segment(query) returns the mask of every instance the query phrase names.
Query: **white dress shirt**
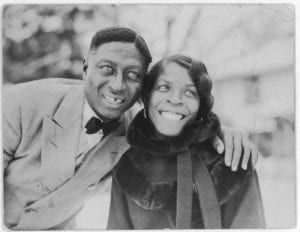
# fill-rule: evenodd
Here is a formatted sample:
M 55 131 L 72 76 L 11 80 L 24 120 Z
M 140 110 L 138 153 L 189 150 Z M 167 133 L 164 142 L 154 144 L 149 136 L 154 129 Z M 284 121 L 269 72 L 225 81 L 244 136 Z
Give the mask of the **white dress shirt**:
M 97 190 L 96 194 L 87 200 L 84 205 L 82 209 L 77 216 L 76 221 L 76 230 L 101 230 L 106 229 L 108 219 L 110 202 L 110 194 L 112 181 L 112 177 L 110 176 L 103 181 L 102 181 L 96 186 Z M 84 153 L 91 148 L 101 141 L 103 135 L 101 131 L 99 133 L 91 134 L 86 134 L 85 124 L 93 117 L 99 118 L 94 112 L 89 105 L 87 101 L 85 101 L 84 108 L 82 126 L 82 132 L 80 136 L 79 152 L 75 162 L 78 167 L 82 162 L 84 158 Z M 125 112 L 125 128 L 130 123 L 136 113 L 141 109 L 141 105 L 135 104 L 131 109 Z
M 84 105 L 83 114 L 82 127 L 79 140 L 79 151 L 77 156 L 76 157 L 76 167 L 78 167 L 82 162 L 84 160 L 86 151 L 87 151 L 93 147 L 98 143 L 100 142 L 103 136 L 103 134 L 102 130 L 94 134 L 88 134 L 87 135 L 85 126 L 89 120 L 93 117 L 99 118 L 102 121 L 95 113 L 91 108 L 86 100 L 85 101 Z
M 95 230 L 106 229 L 106 226 L 108 218 L 110 199 L 111 181 L 112 179 L 110 175 L 105 181 L 101 181 L 95 188 L 97 189 L 96 194 L 87 200 L 79 213 L 76 218 L 76 224 L 74 229 L 81 230 Z M 103 137 L 102 130 L 94 134 L 86 134 L 86 130 L 85 126 L 88 121 L 93 117 L 97 117 L 102 121 L 94 112 L 91 108 L 86 100 L 85 100 L 83 112 L 82 128 L 81 130 L 79 142 L 79 151 L 76 158 L 76 167 L 79 167 L 83 161 L 85 157 L 85 153 L 90 149 L 100 142 Z

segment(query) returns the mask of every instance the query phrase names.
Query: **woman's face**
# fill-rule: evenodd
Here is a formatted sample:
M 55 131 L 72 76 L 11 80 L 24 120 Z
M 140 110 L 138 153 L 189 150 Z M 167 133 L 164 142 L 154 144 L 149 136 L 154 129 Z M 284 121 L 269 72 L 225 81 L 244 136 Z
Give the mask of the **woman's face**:
M 157 79 L 150 96 L 149 103 L 148 114 L 157 131 L 160 134 L 166 136 L 176 136 L 180 134 L 184 127 L 196 118 L 200 105 L 200 100 L 194 83 L 188 73 L 187 70 L 175 63 L 170 63 L 165 66 L 164 72 Z

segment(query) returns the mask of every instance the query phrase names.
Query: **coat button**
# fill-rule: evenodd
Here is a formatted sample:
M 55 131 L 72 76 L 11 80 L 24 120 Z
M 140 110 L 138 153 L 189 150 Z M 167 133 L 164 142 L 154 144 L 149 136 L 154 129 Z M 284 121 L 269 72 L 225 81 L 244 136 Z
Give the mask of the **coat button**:
M 26 213 L 38 212 L 37 211 L 37 210 L 32 208 L 27 208 L 23 211 Z
M 38 189 L 42 189 L 43 187 L 43 186 L 42 182 L 38 181 L 36 183 L 35 181 L 35 185 Z
M 194 192 L 198 194 L 197 186 L 193 183 L 192 187 L 193 191 Z

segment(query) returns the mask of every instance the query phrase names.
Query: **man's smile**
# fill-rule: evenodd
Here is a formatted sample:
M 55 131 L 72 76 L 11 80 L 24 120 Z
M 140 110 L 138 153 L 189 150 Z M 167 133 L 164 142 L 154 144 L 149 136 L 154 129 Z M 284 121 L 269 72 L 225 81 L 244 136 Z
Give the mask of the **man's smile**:
M 117 97 L 111 97 L 107 95 L 102 95 L 104 98 L 105 100 L 106 98 L 107 102 L 113 105 L 120 105 L 125 102 L 125 100 L 121 98 Z

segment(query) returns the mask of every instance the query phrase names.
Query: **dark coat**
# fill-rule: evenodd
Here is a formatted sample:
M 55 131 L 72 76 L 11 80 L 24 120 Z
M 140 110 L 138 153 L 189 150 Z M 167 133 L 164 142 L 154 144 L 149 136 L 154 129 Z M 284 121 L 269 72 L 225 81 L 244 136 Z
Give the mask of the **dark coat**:
M 240 169 L 236 172 L 232 172 L 225 164 L 223 156 L 216 153 L 207 141 L 211 137 L 217 133 L 219 126 L 214 119 L 204 122 L 194 124 L 189 128 L 178 138 L 166 141 L 158 140 L 153 136 L 153 125 L 139 113 L 130 126 L 128 132 L 127 138 L 132 147 L 125 153 L 114 171 L 109 219 L 108 224 L 108 229 L 151 229 L 176 228 L 176 214 L 177 164 L 176 154 L 180 151 L 187 149 L 192 155 L 193 188 L 191 228 L 265 228 L 264 214 L 257 176 L 251 165 L 246 172 Z

